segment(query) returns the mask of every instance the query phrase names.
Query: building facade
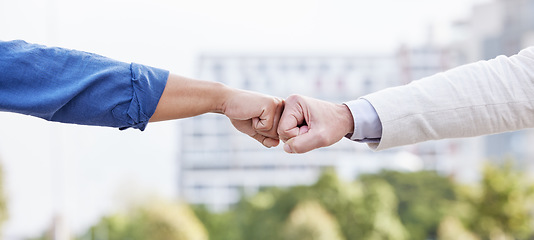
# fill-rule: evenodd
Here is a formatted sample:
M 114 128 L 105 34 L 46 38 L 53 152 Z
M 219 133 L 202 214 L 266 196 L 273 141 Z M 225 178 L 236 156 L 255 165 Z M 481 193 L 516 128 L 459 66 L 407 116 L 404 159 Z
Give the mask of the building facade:
M 189 119 L 183 120 L 180 134 L 182 146 L 178 161 L 180 166 L 179 188 L 183 198 L 193 204 L 204 204 L 215 210 L 225 209 L 237 202 L 242 194 L 253 193 L 264 187 L 282 187 L 313 184 L 324 168 L 335 168 L 341 177 L 352 179 L 361 173 L 375 172 L 385 168 L 410 171 L 428 169 L 456 177 L 459 181 L 476 181 L 480 176 L 480 170 L 484 159 L 496 159 L 500 161 L 506 157 L 514 158 L 524 167 L 529 167 L 528 159 L 534 157 L 534 151 L 528 146 L 529 140 L 534 139 L 532 131 L 527 130 L 481 137 L 433 141 L 397 148 L 379 153 L 371 152 L 365 144 L 356 144 L 345 139 L 330 147 L 315 150 L 302 155 L 286 155 L 281 148 L 265 149 L 258 143 L 234 129 L 224 116 L 209 114 Z M 511 55 L 526 47 L 534 44 L 534 0 L 497 0 L 474 6 L 471 18 L 456 22 L 457 40 L 446 46 L 438 46 L 430 39 L 426 44 L 419 46 L 401 46 L 398 51 L 389 55 L 339 54 L 313 54 L 209 53 L 200 55 L 197 60 L 197 78 L 225 83 L 230 86 L 283 97 L 296 93 L 338 103 L 356 98 L 384 88 L 401 85 L 464 64 L 484 59 L 490 59 L 502 54 Z
M 437 156 L 449 151 L 448 144 L 428 145 L 423 149 L 434 148 L 425 152 L 423 158 L 417 155 L 423 152 L 412 147 L 395 149 L 374 154 L 365 144 L 354 143 L 349 140 L 343 140 L 330 147 L 315 150 L 302 155 L 288 155 L 281 148 L 267 149 L 260 144 L 234 129 L 229 121 L 223 116 L 215 114 L 208 114 L 190 119 L 183 120 L 180 134 L 182 146 L 179 159 L 180 169 L 179 185 L 182 197 L 191 204 L 204 204 L 215 210 L 223 210 L 237 202 L 242 194 L 253 193 L 264 187 L 283 187 L 313 184 L 324 168 L 335 168 L 340 176 L 351 180 L 360 173 L 375 172 L 385 168 L 401 170 L 418 170 L 426 168 L 434 169 Z M 242 54 L 213 53 L 201 55 L 198 59 L 198 78 L 220 82 L 233 87 L 255 91 L 282 97 L 297 93 L 333 102 L 341 103 L 378 90 L 402 84 L 407 81 L 403 76 L 417 77 L 442 71 L 445 66 L 443 52 L 433 48 L 426 47 L 419 49 L 402 49 L 397 54 L 385 55 L 339 54 L 326 55 Z
M 477 61 L 483 59 L 491 59 L 501 55 L 510 56 L 529 46 L 534 46 L 534 0 L 494 0 L 477 6 L 473 8 L 472 15 L 468 20 L 459 25 L 461 29 L 462 37 L 453 45 L 459 56 L 464 56 L 463 63 L 467 63 Z M 521 168 L 531 168 L 533 167 L 529 160 L 534 157 L 533 152 L 529 146 L 529 139 L 534 139 L 532 130 L 517 131 L 487 136 L 483 138 L 484 145 L 483 150 L 483 156 L 494 162 L 500 162 L 506 159 L 512 159 L 516 160 Z

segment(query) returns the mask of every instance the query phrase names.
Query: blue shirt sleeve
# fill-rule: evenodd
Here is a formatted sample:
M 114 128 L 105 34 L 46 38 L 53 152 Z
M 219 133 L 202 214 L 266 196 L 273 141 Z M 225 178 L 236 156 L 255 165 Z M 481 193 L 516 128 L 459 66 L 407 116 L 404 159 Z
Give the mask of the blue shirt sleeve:
M 144 130 L 150 118 L 154 112 L 165 87 L 169 72 L 164 70 L 133 63 L 125 63 L 94 54 L 85 52 L 54 47 L 47 47 L 18 40 L 6 42 L 0 41 L 0 111 L 14 112 L 38 117 L 51 121 L 88 125 L 105 126 L 123 129 L 131 127 Z
M 354 123 L 354 133 L 347 135 L 346 137 L 354 141 L 362 142 L 367 143 L 379 143 L 382 135 L 382 125 L 377 113 L 373 106 L 366 100 L 362 98 L 356 100 L 344 103 L 349 109 L 353 117 Z

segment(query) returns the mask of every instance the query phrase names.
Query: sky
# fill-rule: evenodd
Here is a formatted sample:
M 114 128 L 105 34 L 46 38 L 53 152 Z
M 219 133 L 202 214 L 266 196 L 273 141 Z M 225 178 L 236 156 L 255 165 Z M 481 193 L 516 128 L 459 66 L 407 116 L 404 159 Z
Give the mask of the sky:
M 0 0 L 0 40 L 23 39 L 31 42 L 93 52 L 126 62 L 136 62 L 167 69 L 181 75 L 195 77 L 195 57 L 202 52 L 265 52 L 294 53 L 356 52 L 377 53 L 391 52 L 401 44 L 417 45 L 428 40 L 430 25 L 434 30 L 434 38 L 438 44 L 445 44 L 452 38 L 450 24 L 454 20 L 463 19 L 469 16 L 472 6 L 489 0 L 377 0 L 373 1 L 353 0 L 275 0 L 265 1 L 239 0 L 151 1 L 129 0 L 96 0 L 90 1 L 68 0 Z M 49 225 L 54 213 L 62 213 L 74 233 L 83 230 L 102 214 L 119 209 L 132 198 L 156 194 L 168 197 L 176 196 L 177 154 L 180 150 L 179 121 L 151 124 L 145 132 L 51 123 L 36 118 L 8 113 L 0 113 L 0 160 L 4 167 L 6 187 L 9 203 L 10 218 L 4 232 L 7 240 L 39 234 Z

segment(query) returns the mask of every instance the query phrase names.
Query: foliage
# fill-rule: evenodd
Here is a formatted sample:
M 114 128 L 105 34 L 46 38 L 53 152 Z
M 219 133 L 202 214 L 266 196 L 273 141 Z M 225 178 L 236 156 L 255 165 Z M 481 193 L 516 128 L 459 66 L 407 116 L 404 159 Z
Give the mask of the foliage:
M 325 172 L 315 185 L 310 188 L 311 192 L 316 193 L 316 198 L 320 200 L 326 207 L 330 211 L 338 218 L 344 235 L 348 239 L 383 239 L 398 240 L 407 239 L 407 234 L 404 227 L 400 221 L 396 212 L 397 204 L 397 199 L 391 187 L 387 182 L 378 180 L 364 184 L 357 182 L 348 183 L 340 181 L 332 170 Z
M 0 165 L 0 226 L 2 226 L 8 218 L 7 203 L 7 198 L 5 194 L 4 185 L 4 171 L 2 165 Z M 0 240 L 2 235 L 1 227 L 0 230 Z
M 533 237 L 534 233 L 533 209 L 534 186 L 528 182 L 524 174 L 515 168 L 511 161 L 507 161 L 503 166 L 486 165 L 483 172 L 483 176 L 479 191 L 462 191 L 462 198 L 465 199 L 464 210 L 468 209 L 469 215 L 463 217 L 464 221 L 470 229 L 483 239 L 528 239 Z
M 438 229 L 439 240 L 456 240 L 460 239 L 465 240 L 479 240 L 481 239 L 467 229 L 465 227 L 461 221 L 455 217 L 447 216 L 441 222 Z
M 451 180 L 432 171 L 423 171 L 410 173 L 390 171 L 382 171 L 381 173 L 370 175 L 364 175 L 359 178 L 364 184 L 376 181 L 385 181 L 391 185 L 398 200 L 398 215 L 410 235 L 410 239 L 418 240 L 433 239 L 437 238 L 437 231 L 439 223 L 449 208 L 452 202 L 456 201 L 456 195 L 454 189 L 455 185 Z
M 294 215 L 297 210 L 302 211 L 302 205 L 312 203 L 325 209 L 323 214 L 315 213 L 321 221 L 330 221 L 328 216 L 332 216 L 339 226 L 344 239 L 380 239 L 466 239 L 470 240 L 489 239 L 530 239 L 534 238 L 533 225 L 533 185 L 526 181 L 526 177 L 510 165 L 496 166 L 488 165 L 483 172 L 483 178 L 480 185 L 474 186 L 459 184 L 446 177 L 431 171 L 424 171 L 411 173 L 388 171 L 362 176 L 355 182 L 342 182 L 333 171 L 327 169 L 314 185 L 293 187 L 286 189 L 273 188 L 265 189 L 254 196 L 246 196 L 230 211 L 216 214 L 206 211 L 200 214 L 210 233 L 210 240 L 227 239 L 295 239 L 297 231 L 303 236 L 310 234 L 309 227 L 300 227 L 303 225 L 310 226 L 317 223 L 295 223 Z M 219 227 L 213 227 L 214 219 L 219 219 Z
M 203 206 L 193 206 L 193 210 L 195 211 L 197 217 L 204 225 L 208 229 L 209 239 L 212 240 L 238 240 L 243 239 L 238 222 L 236 219 L 236 213 L 233 211 L 229 211 L 221 213 L 213 213 L 207 209 Z
M 397 199 L 391 186 L 386 181 L 377 181 L 367 185 L 367 193 L 364 198 L 364 203 L 365 209 L 368 209 L 369 219 L 373 219 L 372 228 L 369 228 L 368 239 L 376 240 L 381 239 L 388 240 L 399 239 L 397 240 L 408 239 L 408 234 L 397 214 L 397 206 L 398 204 Z
M 160 201 L 156 201 L 142 206 L 135 207 L 125 214 L 116 214 L 104 217 L 84 235 L 81 239 L 136 240 L 146 239 L 163 240 L 207 240 L 208 236 L 203 226 L 198 220 L 189 207 L 183 204 Z
M 207 227 L 211 240 L 231 239 L 222 236 L 227 236 L 224 229 L 219 227 L 228 223 L 220 225 L 212 224 L 219 221 L 208 219 L 221 219 L 232 220 L 227 216 L 233 216 L 233 220 L 236 224 L 229 228 L 238 238 L 232 239 L 249 239 L 262 240 L 287 238 L 290 231 L 287 225 L 292 225 L 287 223 L 300 204 L 308 202 L 315 202 L 324 208 L 328 214 L 318 214 L 320 218 L 315 221 L 322 222 L 327 222 L 330 214 L 336 219 L 341 229 L 342 238 L 349 239 L 379 239 L 398 240 L 407 239 L 407 234 L 396 212 L 397 202 L 396 197 L 391 187 L 384 181 L 377 181 L 367 186 L 357 183 L 348 183 L 339 180 L 333 171 L 326 171 L 320 178 L 317 183 L 311 186 L 299 186 L 286 189 L 270 188 L 264 190 L 253 196 L 243 197 L 239 204 L 228 213 L 213 213 L 211 217 L 201 208 L 197 208 L 196 213 L 200 215 Z
M 318 203 L 314 201 L 307 201 L 298 204 L 289 215 L 282 233 L 283 239 L 288 240 L 343 240 L 337 220 Z
M 134 240 L 138 239 L 221 240 L 264 240 L 277 239 L 288 240 L 321 239 L 399 240 L 410 239 L 420 240 L 433 239 L 447 240 L 458 239 L 472 240 L 523 239 L 534 239 L 534 185 L 528 181 L 524 174 L 509 162 L 503 166 L 487 165 L 484 169 L 481 182 L 477 185 L 466 185 L 457 183 L 446 177 L 430 171 L 408 173 L 404 172 L 384 171 L 377 174 L 363 175 L 357 181 L 348 182 L 340 180 L 333 170 L 326 170 L 314 185 L 285 188 L 266 188 L 253 195 L 244 195 L 238 203 L 227 211 L 214 213 L 202 206 L 193 206 L 193 211 L 186 205 L 180 203 L 156 202 L 132 208 L 129 212 L 105 216 L 80 239 Z

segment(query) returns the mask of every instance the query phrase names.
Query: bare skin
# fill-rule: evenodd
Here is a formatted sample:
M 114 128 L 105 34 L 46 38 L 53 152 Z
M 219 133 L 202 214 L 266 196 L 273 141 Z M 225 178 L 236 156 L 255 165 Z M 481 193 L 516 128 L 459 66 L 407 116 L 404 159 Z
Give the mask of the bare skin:
M 149 121 L 153 122 L 191 117 L 207 113 L 218 113 L 223 114 L 228 117 L 236 129 L 252 137 L 267 147 L 273 147 L 279 145 L 279 139 L 277 131 L 279 120 L 283 110 L 284 102 L 282 99 L 253 92 L 228 87 L 220 83 L 190 79 L 178 75 L 170 74 L 168 80 L 155 112 Z
M 278 128 L 278 133 L 282 141 L 285 142 L 284 149 L 287 153 L 304 153 L 320 147 L 324 147 L 329 146 L 339 141 L 346 135 L 354 131 L 354 123 L 352 115 L 348 107 L 343 104 L 336 104 L 312 98 L 297 95 L 293 95 L 285 100 L 285 107 Z

